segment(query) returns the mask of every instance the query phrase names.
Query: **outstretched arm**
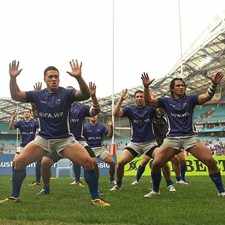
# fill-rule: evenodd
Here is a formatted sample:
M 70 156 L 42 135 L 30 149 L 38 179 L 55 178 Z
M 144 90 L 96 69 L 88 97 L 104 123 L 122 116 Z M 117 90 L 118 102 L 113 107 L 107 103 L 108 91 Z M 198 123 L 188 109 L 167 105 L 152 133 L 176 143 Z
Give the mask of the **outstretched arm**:
M 77 80 L 80 88 L 80 91 L 77 91 L 73 94 L 75 94 L 75 98 L 79 101 L 85 100 L 89 99 L 90 95 L 89 89 L 86 83 L 82 77 L 82 62 L 79 64 L 77 60 L 71 60 L 70 63 L 71 71 L 67 71 L 68 74 L 73 77 Z
M 22 69 L 19 69 L 19 61 L 13 60 L 9 65 L 10 84 L 10 91 L 12 99 L 18 101 L 22 101 L 22 102 L 26 100 L 26 93 L 20 90 L 18 86 L 16 78 L 21 73 Z
M 203 104 L 208 101 L 211 100 L 214 95 L 216 91 L 217 85 L 220 84 L 220 83 L 224 76 L 221 72 L 217 72 L 211 79 L 212 82 L 208 88 L 207 92 L 198 96 L 198 104 Z
M 15 124 L 16 112 L 13 112 L 10 119 L 9 124 L 9 129 L 15 129 Z
M 90 94 L 92 101 L 92 109 L 91 113 L 92 115 L 96 115 L 100 112 L 100 108 L 96 95 L 96 87 L 95 83 L 91 82 L 89 82 L 89 88 Z
M 146 72 L 142 73 L 141 77 L 144 88 L 144 93 L 145 101 L 146 105 L 158 105 L 158 103 L 157 99 L 153 98 L 150 94 L 149 88 L 150 84 L 154 81 L 154 79 L 150 80 L 148 74 L 149 73 L 144 73 Z
M 108 130 L 107 137 L 110 138 L 112 137 L 113 133 L 113 125 L 111 121 L 109 121 L 107 125 L 108 125 Z
M 128 93 L 127 89 L 123 89 L 125 90 L 122 90 L 122 92 L 118 102 L 117 103 L 113 111 L 113 115 L 117 117 L 122 117 L 123 115 L 123 111 L 121 110 L 121 106 L 124 100 L 127 98 L 128 94 Z

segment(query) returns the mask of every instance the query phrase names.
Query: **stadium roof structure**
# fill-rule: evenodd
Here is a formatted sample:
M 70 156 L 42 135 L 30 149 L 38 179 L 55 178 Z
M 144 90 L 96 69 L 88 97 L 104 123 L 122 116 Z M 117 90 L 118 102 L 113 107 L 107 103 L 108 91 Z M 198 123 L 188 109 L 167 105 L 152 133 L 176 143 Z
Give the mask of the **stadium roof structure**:
M 159 96 L 168 95 L 169 91 L 169 85 L 171 80 L 176 77 L 182 77 L 185 81 L 187 85 L 187 93 L 197 93 L 201 92 L 207 88 L 210 82 L 209 76 L 210 78 L 215 72 L 220 71 L 225 74 L 225 17 L 223 18 L 218 18 L 213 21 L 213 24 L 208 26 L 207 28 L 183 56 L 172 69 L 170 72 L 163 77 L 159 79 L 154 81 L 151 85 L 151 89 L 156 97 Z M 100 106 L 103 112 L 109 114 L 111 113 L 112 106 L 112 99 L 111 96 L 99 99 Z M 143 86 L 138 86 L 129 90 L 129 97 L 125 103 L 128 104 L 132 102 L 132 98 L 136 90 L 143 89 Z M 116 93 L 114 96 L 115 99 L 119 98 L 120 93 Z
M 217 18 L 200 36 L 183 56 L 176 64 L 168 74 L 161 78 L 156 80 L 151 84 L 151 88 L 156 96 L 167 95 L 169 90 L 169 84 L 172 79 L 176 77 L 182 77 L 185 81 L 187 85 L 187 93 L 199 92 L 207 88 L 210 82 L 209 77 L 217 71 L 222 71 L 225 75 L 225 18 Z M 0 121 L 8 121 L 10 116 L 13 112 L 17 110 L 22 113 L 23 109 L 30 108 L 30 104 L 24 103 L 19 103 L 7 98 L 0 98 Z M 108 96 L 99 99 L 101 110 L 104 115 L 110 115 L 112 107 L 112 96 Z M 129 90 L 129 97 L 126 101 L 125 104 L 131 103 L 134 94 L 137 89 L 142 89 L 142 86 L 138 86 Z M 121 93 L 117 93 L 114 95 L 114 99 L 118 99 Z M 84 102 L 91 105 L 91 100 L 89 100 Z

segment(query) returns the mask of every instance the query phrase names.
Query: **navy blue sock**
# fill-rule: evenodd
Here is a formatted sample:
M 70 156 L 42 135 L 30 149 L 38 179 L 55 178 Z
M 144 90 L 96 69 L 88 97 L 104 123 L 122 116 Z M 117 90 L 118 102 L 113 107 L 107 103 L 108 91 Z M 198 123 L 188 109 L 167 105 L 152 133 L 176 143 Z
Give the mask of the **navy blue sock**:
M 167 186 L 173 185 L 173 181 L 170 179 L 168 180 L 166 180 Z
M 94 199 L 99 198 L 98 185 L 98 180 L 95 170 L 88 170 L 84 169 L 84 177 L 86 182 L 87 182 L 90 194 L 91 194 L 92 199 Z
M 225 191 L 224 188 L 222 181 L 221 175 L 219 171 L 218 173 L 212 174 L 209 175 L 212 180 L 214 183 L 219 193 L 223 192 Z
M 49 185 L 44 185 L 44 187 L 43 188 L 45 193 L 49 194 L 50 193 L 50 189 Z
M 180 176 L 176 176 L 176 180 L 178 181 L 182 180 L 182 177 Z
M 152 182 L 152 190 L 156 192 L 159 192 L 159 188 L 161 180 L 161 170 L 158 171 L 160 172 L 154 173 L 151 172 Z
M 73 163 L 73 170 L 75 178 L 75 181 L 78 182 L 80 181 L 81 170 L 81 166 L 79 164 Z
M 137 170 L 136 179 L 138 182 L 142 176 L 142 174 L 143 174 L 145 170 L 145 166 L 142 166 L 140 164 Z
M 185 172 L 186 174 L 186 166 L 185 161 L 183 164 L 182 162 L 180 166 L 181 174 L 181 178 L 182 180 L 186 181 Z
M 39 161 L 37 161 L 36 164 L 35 172 L 36 176 L 36 182 L 39 183 L 40 183 L 41 179 L 41 162 Z
M 113 182 L 115 179 L 115 164 L 114 163 L 111 165 L 110 166 L 109 170 L 110 182 Z
M 13 166 L 12 173 L 12 192 L 11 196 L 15 197 L 19 197 L 21 188 L 23 181 L 26 176 L 26 166 L 24 169 L 18 170 L 14 169 L 14 168 Z

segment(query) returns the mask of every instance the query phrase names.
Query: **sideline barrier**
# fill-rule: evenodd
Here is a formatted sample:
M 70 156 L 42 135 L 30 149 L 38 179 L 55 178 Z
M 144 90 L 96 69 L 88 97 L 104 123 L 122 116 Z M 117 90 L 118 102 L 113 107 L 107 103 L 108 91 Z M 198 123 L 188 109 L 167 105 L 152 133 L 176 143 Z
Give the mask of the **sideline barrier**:
M 188 156 L 186 159 L 187 173 L 186 171 L 187 176 L 197 176 L 208 175 L 207 167 L 202 163 L 198 160 L 192 156 Z M 128 176 L 134 176 L 136 175 L 136 171 L 142 159 L 142 157 L 135 159 L 127 165 L 126 164 L 125 171 L 125 175 Z M 222 175 L 225 175 L 225 155 L 217 156 L 219 155 L 215 156 L 214 157 L 214 158 L 217 162 L 219 168 Z M 150 175 L 150 169 L 148 164 L 146 167 L 146 169 L 143 175 Z M 174 173 L 172 169 L 171 162 L 170 164 L 169 162 L 173 177 Z
M 0 156 L 0 175 L 11 175 L 12 173 L 12 161 L 14 157 L 14 154 L 4 154 Z M 109 165 L 103 162 L 99 161 L 97 161 L 99 169 L 100 169 L 100 174 L 103 176 L 108 175 Z M 35 175 L 35 171 L 36 163 L 31 163 L 31 164 L 27 166 L 27 175 Z M 52 167 L 52 175 L 55 176 L 56 174 L 56 169 L 57 165 L 55 163 Z M 64 176 L 68 176 L 70 175 L 69 173 L 65 173 Z M 82 172 L 82 177 L 83 175 L 83 170 Z
M 192 156 L 188 156 L 186 160 L 187 170 L 187 176 L 195 176 L 208 175 L 207 168 L 198 160 Z M 11 175 L 12 169 L 12 162 L 14 155 L 10 154 L 5 154 L 0 156 L 0 175 Z M 125 176 L 134 176 L 136 175 L 136 171 L 142 159 L 142 157 L 135 159 L 131 162 L 125 166 Z M 221 155 L 223 156 L 214 156 L 215 160 L 216 160 L 219 167 L 222 175 L 225 175 L 225 155 Z M 97 162 L 99 167 L 101 176 L 105 176 L 108 175 L 109 165 L 105 163 L 98 160 Z M 33 163 L 27 166 L 27 175 L 34 175 L 35 173 L 35 163 Z M 148 176 L 149 176 L 150 172 L 149 166 L 147 165 L 145 171 L 143 175 Z M 52 168 L 52 175 L 55 176 L 56 168 L 56 163 Z M 171 175 L 174 175 L 173 171 Z M 170 162 L 170 166 L 171 168 L 171 164 Z M 83 175 L 83 170 L 82 173 Z M 70 174 L 65 174 L 68 175 Z

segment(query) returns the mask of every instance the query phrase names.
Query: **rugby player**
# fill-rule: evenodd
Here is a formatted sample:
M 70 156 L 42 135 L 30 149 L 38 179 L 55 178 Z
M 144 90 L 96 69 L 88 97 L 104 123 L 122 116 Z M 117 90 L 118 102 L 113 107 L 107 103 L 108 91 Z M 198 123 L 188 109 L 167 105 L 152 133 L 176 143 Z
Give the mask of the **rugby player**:
M 25 166 L 33 162 L 41 159 L 46 152 L 50 153 L 54 152 L 65 158 L 67 158 L 74 162 L 80 163 L 88 172 L 88 178 L 92 182 L 97 182 L 97 178 L 94 170 L 95 164 L 94 160 L 89 155 L 85 148 L 77 142 L 73 136 L 69 132 L 67 121 L 68 114 L 72 103 L 75 101 L 87 100 L 90 96 L 89 90 L 81 74 L 82 63 L 79 64 L 77 60 L 70 61 L 71 71 L 66 72 L 71 76 L 77 80 L 80 90 L 71 89 L 66 89 L 59 86 L 59 71 L 56 67 L 52 66 L 47 67 L 44 71 L 44 78 L 47 88 L 40 91 L 22 91 L 17 84 L 17 76 L 21 73 L 22 69 L 19 68 L 19 62 L 15 60 L 9 64 L 10 84 L 10 91 L 12 99 L 21 102 L 30 102 L 35 104 L 37 109 L 38 117 L 40 121 L 40 132 L 33 141 L 26 145 L 24 149 L 13 162 L 14 172 L 12 179 L 13 187 L 13 195 L 6 199 L 18 202 L 21 188 L 25 175 L 23 171 Z M 92 203 L 101 206 L 110 204 L 98 198 L 98 191 L 92 197 Z
M 144 88 L 146 104 L 157 106 L 163 108 L 167 115 L 169 124 L 169 131 L 161 146 L 157 150 L 152 163 L 152 169 L 151 173 L 153 182 L 152 191 L 145 195 L 144 197 L 150 197 L 161 194 L 159 188 L 161 179 L 157 175 L 163 165 L 172 157 L 182 149 L 187 151 L 205 164 L 208 168 L 209 175 L 216 187 L 218 194 L 218 196 L 225 197 L 225 192 L 220 172 L 215 160 L 214 160 L 210 151 L 207 147 L 196 138 L 193 129 L 193 123 L 192 119 L 194 108 L 197 105 L 203 104 L 211 99 L 214 95 L 217 87 L 223 78 L 223 74 L 221 72 L 217 72 L 211 79 L 211 83 L 206 93 L 198 95 L 197 94 L 191 95 L 186 95 L 186 90 L 187 86 L 182 78 L 174 78 L 170 84 L 170 90 L 171 96 L 166 97 L 152 98 L 149 93 L 149 86 L 152 82 L 147 73 L 142 73 L 142 79 Z

